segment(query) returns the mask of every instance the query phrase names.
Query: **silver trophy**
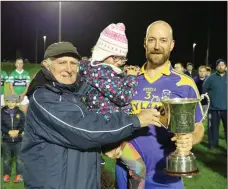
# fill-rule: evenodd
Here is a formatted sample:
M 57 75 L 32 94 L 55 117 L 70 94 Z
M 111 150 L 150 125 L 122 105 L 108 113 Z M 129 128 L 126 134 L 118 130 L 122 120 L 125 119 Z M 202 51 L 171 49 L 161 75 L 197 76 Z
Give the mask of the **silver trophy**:
M 167 98 L 163 98 L 161 102 L 164 104 L 164 108 L 169 120 L 168 119 L 169 127 L 170 131 L 174 133 L 176 136 L 191 133 L 194 131 L 195 127 L 195 111 L 197 103 L 199 103 L 206 97 L 208 102 L 208 106 L 206 112 L 203 113 L 203 118 L 201 121 L 206 117 L 210 104 L 210 100 L 208 95 L 207 94 L 203 94 L 200 99 L 188 98 L 172 98 L 174 99 Z M 172 176 L 185 176 L 190 177 L 198 173 L 199 171 L 196 164 L 196 158 L 192 152 L 191 151 L 187 152 L 189 153 L 181 154 L 177 151 L 176 151 L 172 153 L 167 157 L 166 164 L 165 173 Z M 163 126 L 167 128 L 167 127 L 168 126 L 164 125 Z

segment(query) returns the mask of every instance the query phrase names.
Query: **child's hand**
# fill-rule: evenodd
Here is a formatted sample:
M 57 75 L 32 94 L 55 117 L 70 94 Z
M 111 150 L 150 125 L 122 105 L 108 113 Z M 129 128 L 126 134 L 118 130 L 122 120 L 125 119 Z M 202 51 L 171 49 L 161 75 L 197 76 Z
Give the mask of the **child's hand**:
M 140 70 L 141 69 L 137 66 L 130 66 L 132 65 L 124 67 L 125 73 L 128 75 L 135 75 L 135 76 L 139 74 Z
M 10 130 L 8 133 L 11 138 L 14 138 L 18 136 L 19 130 Z
M 16 137 L 19 135 L 19 130 L 14 130 L 14 133 Z
M 8 133 L 11 138 L 13 138 L 13 130 L 10 130 Z
M 11 138 L 15 138 L 16 136 L 14 130 L 10 130 L 8 133 Z
M 121 157 L 120 156 L 122 155 L 122 148 L 121 150 L 122 146 L 120 146 L 116 148 L 111 150 L 110 151 L 105 153 L 105 155 L 112 159 L 116 159 Z

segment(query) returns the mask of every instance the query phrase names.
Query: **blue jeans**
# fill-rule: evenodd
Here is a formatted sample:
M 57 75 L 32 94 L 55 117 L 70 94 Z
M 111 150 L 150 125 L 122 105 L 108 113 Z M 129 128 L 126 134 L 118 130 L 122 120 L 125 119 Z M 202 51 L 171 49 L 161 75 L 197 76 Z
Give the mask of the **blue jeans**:
M 163 175 L 160 177 L 160 182 L 155 182 L 154 176 L 147 175 L 145 181 L 145 189 L 184 189 L 184 185 L 182 180 L 180 179 L 176 179 L 176 182 L 169 183 L 168 181 L 169 177 L 168 179 L 169 176 Z M 117 188 L 120 189 L 128 189 L 128 176 L 126 170 L 121 167 L 120 165 L 116 164 L 116 174 Z M 159 180 L 159 178 L 156 178 L 156 180 Z
M 22 174 L 22 162 L 20 158 L 21 150 L 21 142 L 13 143 L 9 143 L 3 142 L 2 146 L 3 152 L 3 167 L 4 175 L 6 174 L 11 175 L 10 162 L 12 151 L 14 154 L 14 155 L 16 162 L 16 174 Z

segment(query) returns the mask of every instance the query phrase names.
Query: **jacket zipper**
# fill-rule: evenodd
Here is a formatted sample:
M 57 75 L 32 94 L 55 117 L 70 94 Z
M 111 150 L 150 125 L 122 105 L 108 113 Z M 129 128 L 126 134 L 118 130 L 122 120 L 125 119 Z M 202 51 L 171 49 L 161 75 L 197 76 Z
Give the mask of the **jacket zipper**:
M 13 127 L 13 116 L 11 116 L 11 118 L 12 130 L 14 130 Z M 14 138 L 12 138 L 12 142 L 14 142 Z

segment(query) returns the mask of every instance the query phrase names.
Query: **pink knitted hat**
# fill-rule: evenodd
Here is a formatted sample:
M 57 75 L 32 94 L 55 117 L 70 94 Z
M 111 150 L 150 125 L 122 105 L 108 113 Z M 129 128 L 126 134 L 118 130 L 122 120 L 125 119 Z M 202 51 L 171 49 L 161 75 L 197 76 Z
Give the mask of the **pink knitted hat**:
M 94 50 L 92 56 L 92 61 L 102 61 L 110 56 L 121 56 L 125 57 L 127 56 L 128 48 L 128 41 L 126 37 L 125 30 L 125 26 L 123 23 L 119 23 L 117 24 L 111 24 L 102 31 L 98 40 L 94 48 Z

